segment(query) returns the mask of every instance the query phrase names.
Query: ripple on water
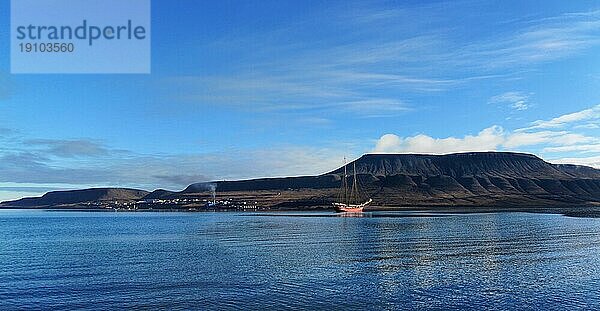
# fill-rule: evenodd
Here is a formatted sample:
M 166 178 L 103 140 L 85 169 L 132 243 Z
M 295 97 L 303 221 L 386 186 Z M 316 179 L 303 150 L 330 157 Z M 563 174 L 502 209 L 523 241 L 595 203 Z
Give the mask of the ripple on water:
M 583 310 L 600 309 L 600 299 L 597 294 L 600 287 L 600 222 L 596 219 L 571 218 L 554 215 L 512 213 L 455 215 L 434 215 L 423 213 L 373 213 L 361 218 L 334 217 L 334 213 L 304 213 L 250 214 L 216 213 L 181 214 L 89 213 L 0 212 L 0 291 L 0 309 L 12 309 L 18 306 L 27 309 L 193 309 L 373 309 L 377 310 L 414 309 Z

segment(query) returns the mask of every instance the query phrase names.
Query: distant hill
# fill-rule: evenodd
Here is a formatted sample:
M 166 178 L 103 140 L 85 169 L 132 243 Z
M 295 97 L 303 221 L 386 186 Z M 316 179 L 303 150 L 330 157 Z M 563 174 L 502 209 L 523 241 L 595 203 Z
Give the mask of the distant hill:
M 89 202 L 138 200 L 149 194 L 148 192 L 142 190 L 122 188 L 93 188 L 91 189 L 64 191 L 57 191 L 49 192 L 41 197 L 33 198 L 24 198 L 16 201 L 4 202 L 0 205 L 3 207 L 40 207 L 82 203 Z
M 596 178 L 596 179 L 600 178 L 600 170 L 591 167 L 578 165 L 566 164 L 558 164 L 554 165 L 557 169 L 573 177 L 586 178 Z
M 168 198 L 173 195 L 176 194 L 177 194 L 177 192 L 165 190 L 163 189 L 158 189 L 149 193 L 142 198 L 147 199 L 159 199 Z
M 235 181 L 222 181 L 211 183 L 217 186 L 214 188 L 220 192 L 225 191 L 244 191 L 267 190 L 275 190 L 298 189 L 304 188 L 311 189 L 315 189 L 330 188 L 339 186 L 340 180 L 340 176 L 329 174 L 318 176 L 289 177 L 256 179 Z M 194 193 L 208 191 L 204 185 L 207 183 L 199 183 L 188 186 L 182 193 Z
M 501 152 L 474 152 L 443 155 L 389 154 L 366 154 L 345 167 L 350 175 L 355 166 L 359 181 L 365 193 L 372 198 L 375 206 L 384 207 L 413 206 L 499 206 L 535 207 L 600 205 L 600 170 L 589 167 L 565 164 L 555 165 L 529 154 Z M 318 176 L 270 178 L 192 184 L 180 192 L 157 190 L 150 193 L 133 189 L 97 189 L 51 192 L 39 198 L 30 198 L 4 203 L 0 206 L 43 206 L 93 201 L 152 199 L 171 199 L 197 197 L 210 197 L 213 191 L 228 198 L 241 198 L 268 207 L 295 207 L 328 206 L 335 198 L 343 176 L 343 167 Z

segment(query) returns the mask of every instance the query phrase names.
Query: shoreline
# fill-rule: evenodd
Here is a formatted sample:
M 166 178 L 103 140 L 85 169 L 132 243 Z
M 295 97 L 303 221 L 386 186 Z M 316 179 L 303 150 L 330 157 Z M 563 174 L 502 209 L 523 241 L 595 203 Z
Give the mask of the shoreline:
M 584 205 L 573 207 L 502 207 L 480 206 L 475 207 L 465 206 L 410 206 L 388 207 L 375 207 L 365 210 L 365 213 L 408 212 L 439 214 L 451 213 L 456 214 L 508 213 L 528 213 L 551 214 L 559 214 L 570 217 L 593 218 L 600 218 L 600 206 L 590 205 Z M 95 212 L 118 213 L 128 212 L 135 213 L 204 213 L 208 212 L 213 213 L 272 213 L 274 214 L 292 212 L 325 212 L 329 211 L 334 212 L 331 208 L 320 207 L 316 208 L 274 209 L 232 210 L 225 210 L 175 209 L 171 208 L 157 209 L 138 209 L 134 210 L 114 208 L 88 208 L 34 207 L 0 207 L 0 211 L 37 211 L 60 212 Z

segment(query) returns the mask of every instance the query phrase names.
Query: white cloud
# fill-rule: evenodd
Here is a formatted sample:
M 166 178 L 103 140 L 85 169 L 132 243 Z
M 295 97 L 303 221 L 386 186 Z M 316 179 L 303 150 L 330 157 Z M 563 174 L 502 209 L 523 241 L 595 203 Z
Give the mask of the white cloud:
M 403 143 L 403 139 L 397 135 L 391 134 L 385 134 L 378 140 L 377 140 L 375 148 L 373 151 L 375 153 L 387 153 L 402 152 L 400 148 Z
M 560 164 L 572 164 L 590 166 L 595 168 L 600 169 L 600 156 L 594 156 L 590 157 L 578 157 L 562 158 L 558 159 L 550 160 L 551 163 Z
M 158 156 L 159 155 L 135 155 L 128 159 L 116 159 L 103 169 L 111 173 L 104 181 L 109 184 L 119 181 L 134 184 L 144 184 L 146 188 L 167 187 L 175 190 L 193 182 L 200 182 L 214 180 L 229 180 L 321 174 L 335 169 L 341 165 L 344 156 L 355 157 L 353 153 L 344 154 L 344 148 L 318 148 L 306 146 L 290 146 L 278 146 L 267 149 L 226 150 L 221 152 Z
M 490 98 L 489 103 L 494 104 L 498 104 L 507 105 L 512 108 L 519 111 L 528 109 L 530 106 L 529 95 L 525 94 L 521 92 L 507 92 L 494 96 Z
M 580 145 L 561 146 L 555 147 L 547 147 L 543 149 L 543 152 L 552 153 L 570 152 L 591 153 L 597 152 L 600 153 L 600 144 L 584 144 Z
M 410 137 L 403 138 L 393 134 L 387 134 L 382 136 L 377 142 L 373 153 L 400 153 L 404 152 L 417 153 L 440 154 L 475 151 L 495 151 L 503 143 L 505 134 L 503 129 L 498 126 L 493 126 L 483 130 L 474 136 L 468 135 L 462 138 L 449 137 L 447 138 L 434 138 L 430 136 L 422 134 Z
M 530 146 L 542 144 L 561 145 L 571 145 L 589 142 L 594 139 L 580 134 L 570 133 L 566 131 L 554 132 L 556 131 L 541 131 L 539 132 L 516 132 L 507 136 L 503 145 L 508 148 L 514 148 L 524 146 Z
M 452 137 L 442 138 L 436 138 L 422 134 L 410 137 L 402 137 L 392 134 L 385 134 L 378 140 L 372 152 L 377 153 L 419 153 L 442 154 L 462 152 L 481 151 L 512 150 L 525 147 L 540 146 L 544 147 L 541 151 L 550 153 L 576 151 L 585 152 L 600 152 L 600 144 L 596 143 L 598 139 L 580 134 L 565 131 L 555 132 L 551 131 L 531 132 L 517 132 L 511 133 L 506 131 L 501 127 L 496 125 L 483 130 L 476 135 L 467 135 L 461 138 Z
M 208 76 L 178 77 L 173 85 L 167 85 L 168 99 L 195 105 L 225 105 L 238 109 L 318 116 L 330 103 L 352 103 L 362 101 L 366 98 L 378 102 L 403 101 L 397 95 L 391 96 L 382 94 L 402 94 L 408 98 L 411 92 L 420 93 L 438 92 L 462 87 L 474 81 L 519 78 L 520 72 L 529 70 L 541 62 L 565 57 L 600 43 L 597 32 L 600 28 L 597 14 L 573 13 L 513 24 L 513 30 L 470 38 L 451 35 L 446 19 L 448 6 L 428 4 L 426 9 L 416 11 L 392 10 L 388 7 L 378 7 L 349 5 L 342 9 L 323 12 L 312 12 L 317 16 L 307 16 L 309 20 L 289 21 L 275 29 L 228 35 L 204 46 L 205 50 L 222 51 L 229 55 L 243 55 L 243 62 L 233 61 L 221 64 L 223 69 Z M 505 103 L 516 110 L 527 110 L 531 105 L 530 94 L 519 92 L 508 92 L 495 96 L 490 100 Z M 326 34 L 333 29 L 339 37 L 334 40 L 325 40 L 317 34 L 303 38 L 300 43 L 290 39 L 297 33 L 303 33 L 307 23 L 319 28 Z M 368 116 L 386 116 L 398 110 L 399 105 L 385 104 L 370 105 Z M 350 104 L 329 111 L 361 116 L 364 110 Z
M 70 140 L 40 139 L 36 139 L 34 140 L 30 140 L 23 142 L 27 145 L 33 147 L 41 147 L 46 155 L 52 155 L 62 157 L 94 156 L 101 156 L 106 155 L 110 152 L 100 143 L 86 139 Z
M 349 148 L 320 148 L 305 146 L 278 146 L 264 150 L 260 149 L 230 150 L 208 153 L 162 155 L 149 155 L 123 151 L 109 152 L 103 157 L 88 156 L 80 163 L 72 161 L 65 163 L 45 156 L 48 151 L 44 150 L 27 152 L 0 151 L 0 183 L 13 182 L 19 185 L 24 183 L 37 184 L 68 184 L 90 186 L 121 186 L 148 189 L 163 188 L 174 190 L 181 189 L 191 183 L 213 180 L 231 180 L 268 177 L 310 175 L 321 174 L 335 169 L 341 165 L 344 155 L 352 158 L 356 156 Z
M 599 129 L 600 127 L 600 125 L 599 125 L 595 123 L 588 123 L 586 124 L 578 125 L 573 128 L 578 129 Z
M 383 99 L 367 99 L 341 103 L 336 105 L 341 109 L 354 112 L 363 117 L 377 117 L 394 116 L 400 113 L 410 111 L 410 107 L 401 101 L 392 99 Z
M 377 153 L 420 153 L 441 154 L 461 152 L 482 151 L 525 150 L 531 152 L 535 150 L 542 153 L 577 153 L 590 155 L 596 153 L 600 153 L 600 138 L 596 136 L 585 135 L 569 129 L 559 130 L 552 130 L 547 128 L 565 127 L 569 124 L 573 130 L 578 127 L 580 121 L 587 125 L 595 123 L 589 121 L 600 119 L 600 105 L 574 113 L 568 114 L 546 121 L 537 121 L 535 126 L 519 129 L 515 131 L 507 131 L 497 125 L 486 128 L 476 135 L 467 135 L 463 137 L 458 137 L 435 138 L 424 134 L 408 137 L 403 137 L 393 134 L 387 134 L 378 139 L 372 152 Z M 585 126 L 585 129 L 595 129 L 595 127 Z
M 597 106 L 580 111 L 563 115 L 549 120 L 538 120 L 532 123 L 532 126 L 520 130 L 542 129 L 553 128 L 560 128 L 576 122 L 587 121 L 596 121 L 600 120 L 600 105 L 595 105 Z
M 274 75 L 266 77 L 258 74 L 248 75 L 241 75 L 231 78 L 175 77 L 166 81 L 169 85 L 178 89 L 176 100 L 186 103 L 209 105 L 224 105 L 240 109 L 245 109 L 253 111 L 273 112 L 309 115 L 313 117 L 320 115 L 325 111 L 336 113 L 346 113 L 362 117 L 367 117 L 395 115 L 412 109 L 406 103 L 399 99 L 380 96 L 372 96 L 358 91 L 353 85 L 358 84 L 366 85 L 368 81 L 355 80 L 349 76 L 345 78 L 329 73 L 318 72 L 311 69 L 294 71 L 284 75 Z

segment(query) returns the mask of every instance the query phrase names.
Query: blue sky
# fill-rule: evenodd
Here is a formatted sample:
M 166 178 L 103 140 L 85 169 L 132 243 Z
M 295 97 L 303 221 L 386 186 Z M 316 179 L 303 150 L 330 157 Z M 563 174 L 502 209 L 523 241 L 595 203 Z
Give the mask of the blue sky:
M 600 167 L 600 4 L 595 1 L 253 1 L 152 1 L 152 75 L 11 75 L 9 52 L 9 0 L 0 2 L 0 200 L 36 195 L 49 190 L 101 186 L 180 189 L 192 182 L 215 180 L 324 173 L 340 165 L 344 156 L 352 158 L 368 152 L 398 152 L 443 153 L 492 150 L 529 152 L 555 163 L 575 163 Z

